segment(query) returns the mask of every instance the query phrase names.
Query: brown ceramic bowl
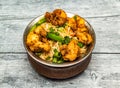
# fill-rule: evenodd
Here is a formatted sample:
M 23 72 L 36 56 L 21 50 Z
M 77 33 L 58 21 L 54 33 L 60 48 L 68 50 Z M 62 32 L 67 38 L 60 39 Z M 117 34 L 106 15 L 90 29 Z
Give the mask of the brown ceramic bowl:
M 25 49 L 26 49 L 29 61 L 34 69 L 40 74 L 46 77 L 56 79 L 64 79 L 72 77 L 84 71 L 87 67 L 91 59 L 92 52 L 95 45 L 95 33 L 91 25 L 86 21 L 86 25 L 89 29 L 89 31 L 91 34 L 93 38 L 93 43 L 89 46 L 89 50 L 87 51 L 87 55 L 83 58 L 82 59 L 78 58 L 78 59 L 72 62 L 66 62 L 62 64 L 58 64 L 50 63 L 46 61 L 41 59 L 34 55 L 27 46 L 26 43 L 26 38 L 28 34 L 31 27 L 37 22 L 38 22 L 39 18 L 40 20 L 42 16 L 43 17 L 44 15 L 40 16 L 39 16 L 34 19 L 29 23 L 24 32 L 23 37 L 23 42 Z M 71 17 L 74 15 L 70 13 L 67 13 L 68 18 L 69 17 Z

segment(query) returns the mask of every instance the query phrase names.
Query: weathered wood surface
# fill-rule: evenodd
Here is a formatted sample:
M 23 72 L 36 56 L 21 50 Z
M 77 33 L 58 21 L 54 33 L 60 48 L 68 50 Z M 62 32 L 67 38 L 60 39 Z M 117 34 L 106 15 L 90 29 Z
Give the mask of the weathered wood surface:
M 93 58 L 92 58 L 91 62 L 86 70 L 81 74 L 75 77 L 65 80 L 54 80 L 48 79 L 42 76 L 39 76 L 33 69 L 30 65 L 27 58 L 26 54 L 0 54 L 0 88 L 119 88 L 120 86 L 120 55 L 118 54 L 104 54 L 93 54 Z
M 120 0 L 6 0 L 0 0 L 0 88 L 120 88 Z M 23 46 L 22 40 L 22 36 L 25 28 L 30 21 L 35 17 L 44 13 L 47 11 L 51 11 L 56 8 L 61 8 L 68 12 L 75 13 L 76 13 L 87 19 L 93 27 L 96 33 L 96 46 L 93 52 L 94 53 L 91 62 L 85 72 L 75 77 L 65 80 L 54 80 L 48 79 L 42 76 L 39 76 L 32 68 L 29 63 L 27 59 L 26 52 Z

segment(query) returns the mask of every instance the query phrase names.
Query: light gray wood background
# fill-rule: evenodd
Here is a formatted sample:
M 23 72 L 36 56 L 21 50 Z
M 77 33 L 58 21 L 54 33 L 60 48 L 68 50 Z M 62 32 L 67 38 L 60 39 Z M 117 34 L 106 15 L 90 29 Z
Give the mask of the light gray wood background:
M 0 0 L 0 88 L 120 88 L 120 0 Z M 75 13 L 85 18 L 90 22 L 94 29 L 96 33 L 96 46 L 93 52 L 93 56 L 91 61 L 87 69 L 81 74 L 75 77 L 69 79 L 63 80 L 51 80 L 37 74 L 30 65 L 27 58 L 26 52 L 23 46 L 22 39 L 23 33 L 27 25 L 33 18 L 46 12 L 47 11 L 51 11 L 55 9 L 60 8 L 65 10 L 67 12 Z

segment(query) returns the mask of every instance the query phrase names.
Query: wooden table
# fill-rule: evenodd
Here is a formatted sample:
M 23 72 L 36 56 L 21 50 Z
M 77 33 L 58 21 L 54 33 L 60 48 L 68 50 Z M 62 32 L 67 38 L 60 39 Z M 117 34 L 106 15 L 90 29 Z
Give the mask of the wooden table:
M 0 88 L 120 88 L 120 0 L 0 0 Z M 96 33 L 96 46 L 93 52 L 92 60 L 91 61 L 87 69 L 81 74 L 75 77 L 69 79 L 63 80 L 56 80 L 48 79 L 44 77 L 37 74 L 30 65 L 27 58 L 26 52 L 23 46 L 22 39 L 23 33 L 27 25 L 33 18 L 46 12 L 47 11 L 51 11 L 55 9 L 60 8 L 65 10 L 67 12 L 75 13 L 85 18 L 90 22 L 94 29 Z

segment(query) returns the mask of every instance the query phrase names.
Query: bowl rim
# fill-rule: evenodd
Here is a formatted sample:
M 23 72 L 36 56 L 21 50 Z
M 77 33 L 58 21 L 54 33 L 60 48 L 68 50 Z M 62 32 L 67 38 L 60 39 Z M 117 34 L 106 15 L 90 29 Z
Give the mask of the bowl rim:
M 61 64 L 50 63 L 47 61 L 40 59 L 31 52 L 27 47 L 26 42 L 25 44 L 26 39 L 25 39 L 28 34 L 27 32 L 29 31 L 31 26 L 33 26 L 37 21 L 38 23 L 38 20 L 42 18 L 44 15 L 40 15 L 36 17 L 27 25 L 27 26 L 24 31 L 23 36 L 23 44 L 26 51 L 29 56 L 37 62 L 44 65 L 51 67 L 67 67 L 72 66 L 84 61 L 86 59 L 88 58 L 86 57 L 89 57 L 93 50 L 95 46 L 96 42 L 96 35 L 94 30 L 90 23 L 85 19 L 82 17 L 85 21 L 86 22 L 86 26 L 87 26 L 91 27 L 89 28 L 91 31 L 93 35 L 92 35 L 94 40 L 92 46 L 92 47 L 88 53 L 87 55 L 86 55 L 81 59 L 77 61 L 70 62 Z M 70 13 L 66 12 L 67 16 L 70 17 L 74 16 L 75 14 Z

